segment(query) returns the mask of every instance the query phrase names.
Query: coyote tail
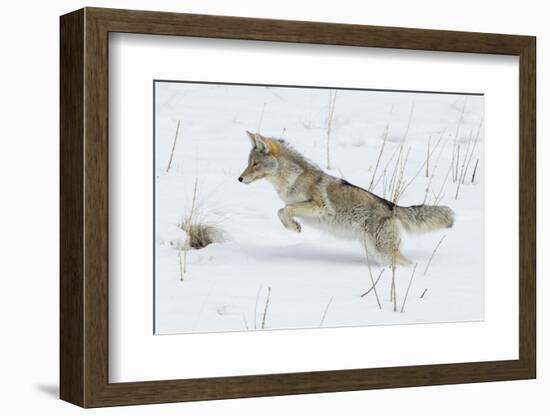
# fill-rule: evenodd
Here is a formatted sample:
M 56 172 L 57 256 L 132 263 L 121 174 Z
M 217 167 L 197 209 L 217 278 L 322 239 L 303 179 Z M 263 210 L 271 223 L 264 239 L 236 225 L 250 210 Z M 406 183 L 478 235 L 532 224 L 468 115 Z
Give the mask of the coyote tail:
M 406 231 L 412 233 L 424 233 L 443 228 L 449 228 L 453 226 L 454 222 L 454 212 L 449 208 L 445 206 L 421 205 L 415 205 L 417 206 L 401 207 L 396 205 L 396 216 Z

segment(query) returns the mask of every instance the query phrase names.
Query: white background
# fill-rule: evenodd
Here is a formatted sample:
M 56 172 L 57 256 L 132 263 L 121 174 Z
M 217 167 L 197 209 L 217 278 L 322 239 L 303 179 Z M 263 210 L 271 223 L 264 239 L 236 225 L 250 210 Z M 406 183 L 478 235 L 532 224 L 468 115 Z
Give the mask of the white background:
M 327 3 L 286 1 L 270 2 L 233 1 L 224 3 L 207 1 L 139 1 L 95 2 L 63 1 L 14 3 L 4 7 L 1 17 L 3 59 L 2 64 L 2 150 L 0 157 L 3 197 L 1 227 L 2 325 L 1 362 L 3 399 L 0 406 L 5 414 L 25 414 L 34 411 L 43 414 L 78 414 L 80 409 L 57 400 L 58 370 L 58 29 L 58 15 L 85 5 L 310 20 L 538 35 L 538 107 L 539 167 L 549 157 L 542 130 L 544 104 L 550 92 L 545 89 L 544 62 L 550 51 L 547 41 L 550 37 L 543 2 L 525 1 L 519 3 L 463 1 L 453 6 L 435 1 L 372 3 L 345 1 Z M 549 366 L 543 350 L 546 334 L 541 331 L 547 313 L 542 306 L 542 298 L 548 294 L 539 263 L 539 380 L 533 381 L 509 382 L 407 389 L 238 400 L 205 403 L 175 404 L 91 411 L 87 414 L 259 414 L 303 413 L 330 414 L 337 413 L 360 414 L 390 411 L 395 414 L 448 415 L 489 412 L 493 414 L 545 414 L 548 410 Z M 542 222 L 543 202 L 542 188 L 547 171 L 539 168 L 539 257 L 542 261 L 543 228 L 548 231 L 547 222 Z
M 342 369 L 493 360 L 517 359 L 518 240 L 516 226 L 506 226 L 510 238 L 502 239 L 502 224 L 518 222 L 518 195 L 510 196 L 505 186 L 518 189 L 517 112 L 519 74 L 516 58 L 425 52 L 403 52 L 375 49 L 338 48 L 336 53 L 332 47 L 274 44 L 257 48 L 256 43 L 219 40 L 183 40 L 157 36 L 115 35 L 111 42 L 110 134 L 110 214 L 114 219 L 110 224 L 110 381 L 118 382 Z M 485 93 L 484 140 L 485 195 L 484 248 L 485 315 L 481 322 L 474 322 L 335 328 L 316 330 L 270 331 L 164 336 L 152 336 L 152 234 L 153 206 L 151 141 L 152 121 L 151 80 L 155 78 L 237 82 L 247 80 L 264 84 L 325 85 L 340 87 L 411 89 L 427 91 L 464 91 Z M 475 233 L 469 233 L 470 239 L 480 239 Z M 215 62 L 225 62 L 221 71 Z M 256 70 L 258 61 L 265 70 Z M 182 354 L 193 360 L 181 360 Z M 143 228 L 135 233 L 136 224 Z

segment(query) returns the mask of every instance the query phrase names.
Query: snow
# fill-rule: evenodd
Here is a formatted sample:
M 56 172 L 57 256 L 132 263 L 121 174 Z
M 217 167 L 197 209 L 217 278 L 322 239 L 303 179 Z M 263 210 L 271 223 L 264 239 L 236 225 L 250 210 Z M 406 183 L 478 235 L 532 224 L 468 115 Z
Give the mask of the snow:
M 431 149 L 442 139 L 430 158 L 430 173 L 436 168 L 431 184 L 428 203 L 443 186 L 441 205 L 450 206 L 457 214 L 454 228 L 417 236 L 403 234 L 403 253 L 417 265 L 403 313 L 401 309 L 413 268 L 398 267 L 396 271 L 397 312 L 390 300 L 391 271 L 386 268 L 377 286 L 382 309 L 378 307 L 374 292 L 361 296 L 371 286 L 366 257 L 359 243 L 343 241 L 303 224 L 301 233 L 293 233 L 283 228 L 276 211 L 284 205 L 268 181 L 259 181 L 245 186 L 236 180 L 246 166 L 250 143 L 244 131 L 258 131 L 267 136 L 282 137 L 309 159 L 325 168 L 329 90 L 322 89 L 163 82 L 155 82 L 155 334 L 298 328 L 329 327 L 471 321 L 483 320 L 483 129 L 479 130 L 483 115 L 483 96 L 475 95 L 338 90 L 331 133 L 331 173 L 365 189 L 369 186 L 388 124 L 388 136 L 376 177 L 404 141 L 403 154 L 410 150 L 404 172 L 405 182 L 420 172 L 399 200 L 400 205 L 422 204 L 429 179 L 422 166 L 426 158 L 429 137 Z M 187 251 L 187 270 L 181 281 L 180 249 L 185 246 L 186 236 L 180 225 L 191 208 L 195 177 L 198 181 L 198 200 L 195 212 L 200 220 L 217 226 L 223 231 L 224 239 L 203 249 Z M 445 181 L 452 157 L 455 138 L 460 147 L 460 168 L 467 146 L 474 152 L 456 201 L 457 184 L 450 177 Z M 179 119 L 181 124 L 170 170 L 166 172 Z M 444 239 L 436 252 L 425 276 L 424 271 L 435 247 L 444 235 Z M 470 184 L 475 162 L 479 159 L 475 182 Z M 383 197 L 383 180 L 373 191 Z M 372 273 L 375 280 L 382 268 L 372 265 Z M 396 155 L 388 167 L 388 176 L 393 171 Z M 479 129 L 478 144 L 472 147 Z M 269 303 L 265 313 L 269 288 Z

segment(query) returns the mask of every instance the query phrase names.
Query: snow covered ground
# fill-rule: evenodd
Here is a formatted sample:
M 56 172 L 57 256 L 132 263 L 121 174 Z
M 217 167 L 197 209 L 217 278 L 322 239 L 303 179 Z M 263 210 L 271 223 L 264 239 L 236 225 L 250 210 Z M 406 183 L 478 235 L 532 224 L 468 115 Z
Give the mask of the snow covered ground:
M 399 201 L 400 205 L 422 204 L 430 182 L 427 203 L 433 203 L 437 194 L 441 194 L 441 204 L 450 206 L 457 214 L 454 228 L 419 236 L 403 236 L 403 253 L 417 265 L 403 312 L 401 310 L 413 268 L 396 268 L 397 312 L 390 300 L 391 272 L 387 268 L 376 286 L 382 309 L 378 305 L 374 292 L 361 296 L 371 285 L 365 254 L 359 244 L 340 240 L 304 225 L 300 234 L 285 230 L 277 216 L 277 210 L 284 205 L 267 181 L 244 185 L 236 180 L 246 166 L 250 143 L 244 130 L 259 131 L 264 135 L 284 138 L 309 159 L 325 168 L 329 90 L 323 89 L 155 82 L 155 330 L 156 334 L 266 329 L 313 328 L 323 326 L 378 325 L 483 320 L 483 127 L 483 96 L 470 95 L 338 90 L 331 132 L 331 173 L 365 189 L 369 187 L 388 125 L 386 142 L 376 175 L 379 180 L 374 192 L 389 197 L 388 184 L 404 139 L 402 163 L 408 153 L 404 171 L 405 182 L 414 179 Z M 195 177 L 198 181 L 197 218 L 223 229 L 224 241 L 187 253 L 187 271 L 181 280 L 180 248 L 185 245 L 186 235 L 180 225 L 191 209 Z M 465 154 L 472 155 L 456 200 L 457 185 L 449 173 L 454 153 L 458 157 L 460 174 Z M 166 172 L 179 119 L 181 123 L 170 171 Z M 428 178 L 424 166 L 429 142 L 431 153 Z M 445 236 L 436 252 L 426 275 L 424 271 L 436 245 Z M 382 268 L 372 266 L 375 280 Z M 478 163 L 474 184 L 471 180 L 477 159 Z M 387 175 L 381 174 L 387 164 Z

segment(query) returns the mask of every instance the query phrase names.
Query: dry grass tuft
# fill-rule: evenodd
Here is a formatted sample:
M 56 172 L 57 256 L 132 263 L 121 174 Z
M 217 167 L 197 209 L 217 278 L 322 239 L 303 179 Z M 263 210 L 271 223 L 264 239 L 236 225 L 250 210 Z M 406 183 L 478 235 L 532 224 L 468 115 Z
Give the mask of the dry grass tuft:
M 200 210 L 197 202 L 198 186 L 198 181 L 196 178 L 195 180 L 191 207 L 188 215 L 183 219 L 179 226 L 186 234 L 186 238 L 185 242 L 181 248 L 181 250 L 186 251 L 190 249 L 201 249 L 206 247 L 211 244 L 224 241 L 224 234 L 221 228 L 214 224 L 208 223 L 201 220 Z M 187 265 L 184 260 L 184 272 L 186 271 L 185 265 Z M 184 254 L 184 259 L 185 261 L 185 253 Z
M 202 223 L 192 223 L 188 225 L 185 223 L 181 226 L 188 233 L 188 240 L 187 242 L 188 248 L 200 249 L 204 248 L 213 243 L 219 242 L 223 241 L 223 231 L 214 225 Z

